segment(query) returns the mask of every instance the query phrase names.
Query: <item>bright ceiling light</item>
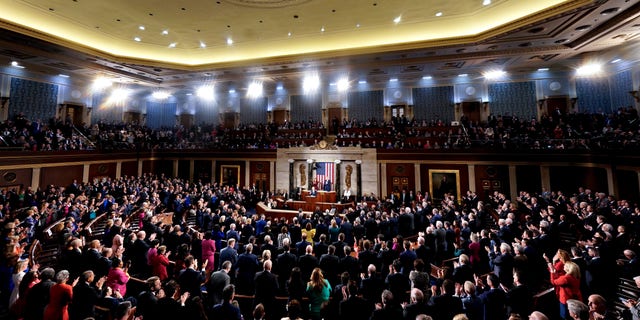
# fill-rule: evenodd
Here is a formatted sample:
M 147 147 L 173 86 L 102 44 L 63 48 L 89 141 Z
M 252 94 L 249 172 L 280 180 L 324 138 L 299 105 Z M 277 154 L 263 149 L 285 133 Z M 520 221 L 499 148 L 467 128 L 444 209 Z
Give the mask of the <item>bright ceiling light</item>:
M 235 89 L 232 89 L 228 90 L 228 93 L 231 94 L 235 94 L 236 90 L 235 92 Z
M 141 41 L 141 38 L 139 37 L 134 37 L 134 41 L 139 42 Z
M 247 96 L 249 97 L 258 98 L 256 97 L 261 97 L 263 93 L 263 84 L 259 82 L 253 82 L 249 84 L 247 91 Z
M 484 0 L 483 3 L 484 6 L 490 5 L 492 1 L 490 0 Z
M 401 22 L 402 18 L 403 17 L 400 16 L 396 17 L 393 21 L 395 24 L 397 24 Z
M 164 91 L 156 91 L 152 93 L 152 97 L 155 99 L 160 100 L 164 100 L 170 97 L 170 95 L 168 92 Z
M 358 83 L 361 84 L 365 84 L 368 82 L 365 80 L 359 80 Z
M 202 48 L 206 48 L 206 44 L 205 43 L 201 41 L 200 43 L 200 47 Z
M 213 86 L 210 86 L 204 85 L 202 86 L 201 86 L 197 89 L 196 94 L 199 98 L 206 100 L 213 100 L 214 98 L 214 90 Z
M 139 30 L 145 30 L 145 26 L 141 25 L 139 26 Z
M 503 70 L 492 70 L 483 74 L 484 78 L 488 80 L 494 80 L 501 79 L 505 77 L 507 73 Z
M 227 45 L 232 45 L 234 42 L 232 38 L 230 36 L 226 41 Z
M 621 59 L 619 58 L 617 58 L 613 60 L 610 62 L 613 64 L 615 64 L 621 61 Z
M 323 32 L 325 32 L 325 28 L 326 27 L 322 26 L 320 31 Z
M 396 82 L 399 80 L 396 78 L 392 78 L 388 81 L 392 82 Z
M 318 76 L 316 75 L 311 75 L 313 76 L 308 76 L 304 78 L 303 83 L 303 91 L 306 93 L 314 92 L 317 91 L 320 86 L 320 80 Z
M 17 61 L 12 61 L 11 64 L 11 66 L 18 68 L 24 69 L 25 67 L 20 65 Z
M 467 74 L 459 74 L 458 77 L 466 77 L 469 75 Z
M 432 79 L 432 76 L 423 76 L 422 79 L 424 80 L 428 80 Z
M 594 76 L 600 74 L 602 71 L 602 65 L 598 63 L 591 63 L 584 65 L 576 69 L 576 75 L 579 76 Z
M 64 78 L 68 78 L 71 76 L 64 74 L 60 74 L 57 76 Z
M 278 90 L 282 90 L 285 88 L 281 85 L 279 85 L 275 88 Z
M 169 31 L 167 30 L 163 30 L 162 33 L 162 35 L 168 35 L 169 33 Z
M 288 36 L 289 38 L 292 34 L 292 32 L 288 32 Z
M 102 77 L 95 79 L 92 85 L 92 89 L 96 91 L 102 90 L 107 88 L 111 86 L 112 84 L 112 80 Z
M 443 15 L 443 13 L 442 12 L 438 12 L 434 15 L 437 17 L 439 17 Z
M 549 71 L 549 68 L 540 68 L 536 70 L 539 72 Z
M 171 48 L 175 48 L 177 45 L 177 43 L 173 42 L 174 43 L 170 43 L 168 47 Z
M 122 88 L 118 88 L 112 91 L 112 93 L 108 100 L 108 102 L 113 103 L 124 102 L 129 96 L 131 92 L 131 90 Z
M 336 83 L 338 91 L 343 92 L 348 90 L 349 88 L 349 83 L 348 79 L 344 78 L 338 80 L 337 85 Z

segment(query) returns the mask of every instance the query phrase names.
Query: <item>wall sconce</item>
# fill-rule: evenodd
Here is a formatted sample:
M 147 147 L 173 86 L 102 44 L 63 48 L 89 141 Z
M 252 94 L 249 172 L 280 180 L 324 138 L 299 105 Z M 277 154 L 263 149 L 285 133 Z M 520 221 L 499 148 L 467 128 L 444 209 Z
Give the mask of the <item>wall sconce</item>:
M 640 102 L 640 93 L 638 91 L 634 90 L 633 91 L 629 91 L 629 95 L 630 93 L 633 98 L 634 98 L 636 102 Z
M 293 159 L 288 159 L 288 161 L 291 165 L 292 164 L 296 161 Z

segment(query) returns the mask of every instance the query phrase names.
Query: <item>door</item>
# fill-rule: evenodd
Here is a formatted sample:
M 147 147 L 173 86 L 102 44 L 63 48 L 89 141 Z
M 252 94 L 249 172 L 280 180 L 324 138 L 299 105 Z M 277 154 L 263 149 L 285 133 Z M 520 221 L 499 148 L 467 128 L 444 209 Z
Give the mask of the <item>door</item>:
M 194 124 L 194 120 L 195 116 L 190 114 L 181 114 L 179 117 L 180 125 L 186 128 L 189 128 L 193 126 Z
M 566 114 L 568 110 L 568 97 L 555 97 L 546 99 L 546 115 L 551 115 L 555 118 Z
M 125 123 L 141 124 L 142 116 L 141 118 L 141 113 L 137 112 L 124 112 L 123 118 Z
M 83 111 L 84 107 L 79 105 L 65 104 L 65 122 L 69 123 L 75 125 L 73 126 L 82 127 L 83 125 Z
M 286 110 L 274 110 L 273 113 L 274 118 L 274 122 L 276 125 L 280 125 L 286 123 L 284 122 L 288 121 L 288 111 Z
M 236 113 L 234 112 L 227 112 L 223 113 L 223 126 L 228 129 L 232 129 L 236 127 Z
M 472 101 L 468 102 L 462 102 L 462 114 L 471 122 L 479 122 L 481 118 L 481 103 L 478 101 Z
M 329 133 L 333 135 L 337 135 L 339 130 L 340 125 L 342 120 L 342 108 L 329 108 L 328 110 L 329 124 Z

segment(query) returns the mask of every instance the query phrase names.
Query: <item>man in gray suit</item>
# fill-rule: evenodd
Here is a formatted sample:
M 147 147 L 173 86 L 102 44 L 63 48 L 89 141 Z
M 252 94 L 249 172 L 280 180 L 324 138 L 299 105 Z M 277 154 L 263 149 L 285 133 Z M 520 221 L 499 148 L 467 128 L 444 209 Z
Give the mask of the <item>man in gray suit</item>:
M 223 290 L 226 286 L 230 284 L 230 278 L 229 274 L 232 265 L 231 261 L 227 261 L 223 262 L 221 269 L 211 274 L 209 281 L 206 284 L 208 295 L 208 299 L 207 306 L 212 307 L 223 302 L 222 296 Z

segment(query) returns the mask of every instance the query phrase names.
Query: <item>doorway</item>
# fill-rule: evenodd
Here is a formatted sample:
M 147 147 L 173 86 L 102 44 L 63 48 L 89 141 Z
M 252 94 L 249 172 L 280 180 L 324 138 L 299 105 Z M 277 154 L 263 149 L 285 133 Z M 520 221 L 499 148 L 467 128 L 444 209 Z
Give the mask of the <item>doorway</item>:
M 72 124 L 77 127 L 81 127 L 84 125 L 84 121 L 83 116 L 84 106 L 80 105 L 70 104 L 64 104 L 64 111 L 65 123 Z
M 481 102 L 477 101 L 470 101 L 466 102 L 462 102 L 462 114 L 471 122 L 480 122 L 481 118 Z
M 288 112 L 289 114 L 288 110 L 280 109 L 278 110 L 273 110 L 273 120 L 276 125 L 281 125 L 288 121 L 289 119 Z
M 342 109 L 343 108 L 340 107 L 336 108 L 328 108 L 329 128 L 329 133 L 333 135 L 337 135 L 341 124 L 342 114 Z
M 124 112 L 123 117 L 125 119 L 123 119 L 125 123 L 138 124 L 142 124 L 142 116 L 140 112 L 134 112 L 126 111 L 128 112 Z
M 554 117 L 561 116 L 566 114 L 568 110 L 568 96 L 563 96 L 561 97 L 550 97 L 546 99 L 546 115 L 550 115 Z

